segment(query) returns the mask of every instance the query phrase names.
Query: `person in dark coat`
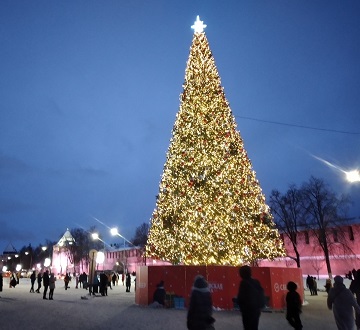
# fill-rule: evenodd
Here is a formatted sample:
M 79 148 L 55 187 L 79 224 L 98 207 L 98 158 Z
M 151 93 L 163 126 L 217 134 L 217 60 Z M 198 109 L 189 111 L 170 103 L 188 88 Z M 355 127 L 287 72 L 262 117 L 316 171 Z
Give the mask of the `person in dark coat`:
M 39 272 L 37 276 L 37 279 L 38 287 L 36 291 L 38 293 L 40 293 L 41 284 L 42 280 L 42 276 L 40 272 Z
M 100 292 L 102 296 L 107 296 L 108 279 L 108 277 L 103 271 L 100 275 Z
M 87 287 L 87 283 L 88 277 L 86 273 L 84 271 L 82 275 L 82 280 L 83 288 L 86 289 Z
M 0 272 L 0 292 L 2 292 L 3 286 L 3 276 L 1 270 Z
M 358 305 L 360 305 L 360 269 L 359 269 L 355 272 L 354 281 L 353 279 L 349 287 L 350 291 L 354 294 L 355 294 Z M 355 321 L 357 328 L 360 328 L 360 314 L 356 314 L 356 321 Z
M 66 291 L 69 287 L 70 277 L 68 273 L 67 272 L 64 278 L 65 289 Z
M 194 280 L 193 286 L 192 288 L 189 307 L 187 317 L 187 328 L 190 330 L 208 330 L 215 329 L 213 325 L 215 320 L 212 316 L 212 312 L 213 308 L 212 303 L 212 299 L 208 284 L 204 277 L 200 275 L 197 275 Z
M 242 279 L 240 283 L 239 288 L 237 299 L 240 309 L 242 315 L 242 319 L 244 330 L 257 330 L 258 328 L 261 310 L 265 307 L 263 301 L 264 297 L 264 291 L 260 284 L 258 280 L 252 278 L 251 270 L 250 266 L 245 265 L 239 268 L 239 274 Z
M 112 281 L 113 286 L 115 287 L 116 282 L 117 278 L 117 276 L 115 272 L 114 272 L 111 279 Z
M 309 275 L 308 275 L 306 279 L 306 286 L 307 286 L 309 290 L 311 295 L 314 295 L 314 284 L 313 277 Z
M 314 295 L 318 295 L 318 291 L 316 277 L 313 277 L 313 293 Z
M 11 272 L 10 281 L 9 287 L 12 288 L 12 287 L 15 288 L 17 284 L 17 278 L 16 273 L 13 272 L 12 274 Z
M 289 323 L 295 330 L 299 330 L 303 328 L 302 323 L 300 317 L 302 306 L 301 298 L 299 294 L 296 290 L 297 290 L 297 286 L 295 282 L 289 281 L 287 284 L 287 288 L 288 292 L 286 296 L 286 305 L 287 307 L 286 318 Z
M 153 302 L 157 302 L 159 304 L 163 306 L 165 306 L 166 290 L 165 292 L 164 285 L 164 281 L 160 281 L 160 283 L 158 284 L 153 296 Z
M 327 278 L 324 286 L 327 293 L 329 293 L 329 292 L 332 287 L 332 283 L 330 278 L 328 278 L 328 280 Z
M 30 293 L 34 293 L 35 292 L 34 290 L 34 286 L 36 279 L 36 273 L 37 272 L 33 271 L 30 277 L 31 282 L 31 286 Z
M 49 285 L 50 284 L 49 279 L 49 272 L 50 271 L 46 270 L 43 275 L 43 284 L 44 288 L 43 295 L 43 299 L 47 299 L 46 296 Z
M 330 310 L 332 309 L 337 327 L 341 330 L 353 330 L 355 325 L 354 314 L 353 308 L 357 314 L 360 314 L 360 308 L 356 301 L 356 300 L 350 289 L 347 289 L 343 283 L 343 278 L 340 276 L 335 276 L 334 281 L 334 286 L 330 290 L 327 299 L 327 305 Z
M 49 300 L 53 300 L 53 296 L 55 288 L 55 281 L 56 281 L 55 277 L 53 273 L 50 274 L 49 283 Z
M 130 273 L 127 273 L 126 276 L 126 284 L 125 282 L 126 286 L 126 292 L 130 292 L 131 284 L 131 277 Z

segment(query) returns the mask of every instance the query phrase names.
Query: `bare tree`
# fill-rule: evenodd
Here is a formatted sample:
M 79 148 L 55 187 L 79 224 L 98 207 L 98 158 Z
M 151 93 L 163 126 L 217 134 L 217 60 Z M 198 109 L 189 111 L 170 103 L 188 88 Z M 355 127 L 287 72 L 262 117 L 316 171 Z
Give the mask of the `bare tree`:
M 330 255 L 338 252 L 338 248 L 339 244 L 345 250 L 351 250 L 347 243 L 345 236 L 344 225 L 345 225 L 344 221 L 347 208 L 350 202 L 349 197 L 342 195 L 339 197 L 326 185 L 322 179 L 311 177 L 309 181 L 303 184 L 301 190 L 303 207 L 306 212 L 306 225 L 308 230 L 311 231 L 317 242 L 324 254 L 327 270 L 330 278 L 332 278 Z
M 142 224 L 136 228 L 135 235 L 132 240 L 132 243 L 136 246 L 144 247 L 146 245 L 148 236 L 149 228 L 149 224 L 145 223 Z
M 85 263 L 86 267 L 89 263 L 89 252 L 91 248 L 95 248 L 100 249 L 101 243 L 98 241 L 93 241 L 90 236 L 90 233 L 95 232 L 95 227 L 92 227 L 87 231 L 81 228 L 74 228 L 69 231 L 74 239 L 74 241 L 70 244 L 68 243 L 63 247 L 68 258 L 71 264 L 75 264 L 74 265 L 75 270 L 81 263 Z
M 304 210 L 301 201 L 301 194 L 295 185 L 290 185 L 288 191 L 283 195 L 277 190 L 272 190 L 270 197 L 270 203 L 271 211 L 274 217 L 274 220 L 280 233 L 288 237 L 292 245 L 295 256 L 289 255 L 289 251 L 287 251 L 288 257 L 295 261 L 298 268 L 300 268 L 300 254 L 298 248 L 298 237 L 301 225 L 304 225 Z

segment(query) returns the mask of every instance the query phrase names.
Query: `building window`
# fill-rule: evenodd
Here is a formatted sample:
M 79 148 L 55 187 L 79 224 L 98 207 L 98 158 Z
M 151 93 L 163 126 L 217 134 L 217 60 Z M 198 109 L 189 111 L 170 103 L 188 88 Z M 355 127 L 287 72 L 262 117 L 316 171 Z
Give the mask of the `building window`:
M 304 233 L 305 239 L 305 243 L 308 244 L 309 244 L 309 235 L 308 231 L 305 231 Z
M 354 235 L 353 230 L 351 226 L 349 226 L 349 239 L 352 241 L 354 241 Z

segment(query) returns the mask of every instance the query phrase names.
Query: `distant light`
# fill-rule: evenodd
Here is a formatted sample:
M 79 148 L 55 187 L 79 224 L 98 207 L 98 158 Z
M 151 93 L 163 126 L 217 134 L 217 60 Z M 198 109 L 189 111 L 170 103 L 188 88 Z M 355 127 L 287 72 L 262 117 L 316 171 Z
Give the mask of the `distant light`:
M 105 254 L 101 251 L 100 250 L 97 254 L 96 259 L 96 263 L 98 263 L 99 264 L 104 262 L 105 258 Z
M 95 239 L 99 239 L 99 234 L 97 233 L 92 233 L 92 237 L 95 241 Z
M 6 272 L 7 270 L 7 266 L 3 266 L 2 268 L 2 272 Z
M 347 181 L 352 182 L 360 182 L 360 174 L 359 170 L 352 170 L 354 171 L 344 172 L 346 173 L 346 177 Z
M 27 251 L 25 251 L 25 255 L 28 255 L 30 253 Z
M 50 258 L 45 258 L 44 265 L 44 267 L 49 267 L 51 263 L 51 262 Z
M 112 236 L 113 235 L 114 237 L 114 235 L 118 235 L 118 232 L 117 228 L 111 228 L 110 232 Z
M 16 267 L 16 271 L 18 272 L 22 269 L 22 265 L 21 264 L 17 264 Z
M 44 251 L 48 250 L 47 249 L 47 246 L 43 246 L 42 249 Z
M 203 24 L 203 21 L 201 21 L 198 14 L 196 21 L 193 23 L 195 24 L 190 27 L 195 30 L 193 31 L 196 33 L 202 33 L 207 26 L 208 25 Z

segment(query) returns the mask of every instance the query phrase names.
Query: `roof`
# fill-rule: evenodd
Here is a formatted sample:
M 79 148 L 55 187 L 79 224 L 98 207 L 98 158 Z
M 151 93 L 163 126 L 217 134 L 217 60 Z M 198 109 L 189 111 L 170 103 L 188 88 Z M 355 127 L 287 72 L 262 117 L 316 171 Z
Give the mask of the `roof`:
M 75 243 L 75 239 L 74 238 L 70 232 L 71 231 L 67 228 L 66 232 L 64 234 L 60 239 L 56 245 L 61 246 L 63 246 L 67 244 L 71 244 Z
M 15 248 L 10 242 L 6 247 L 3 252 L 3 255 L 8 254 L 14 254 L 18 253 L 18 252 Z

